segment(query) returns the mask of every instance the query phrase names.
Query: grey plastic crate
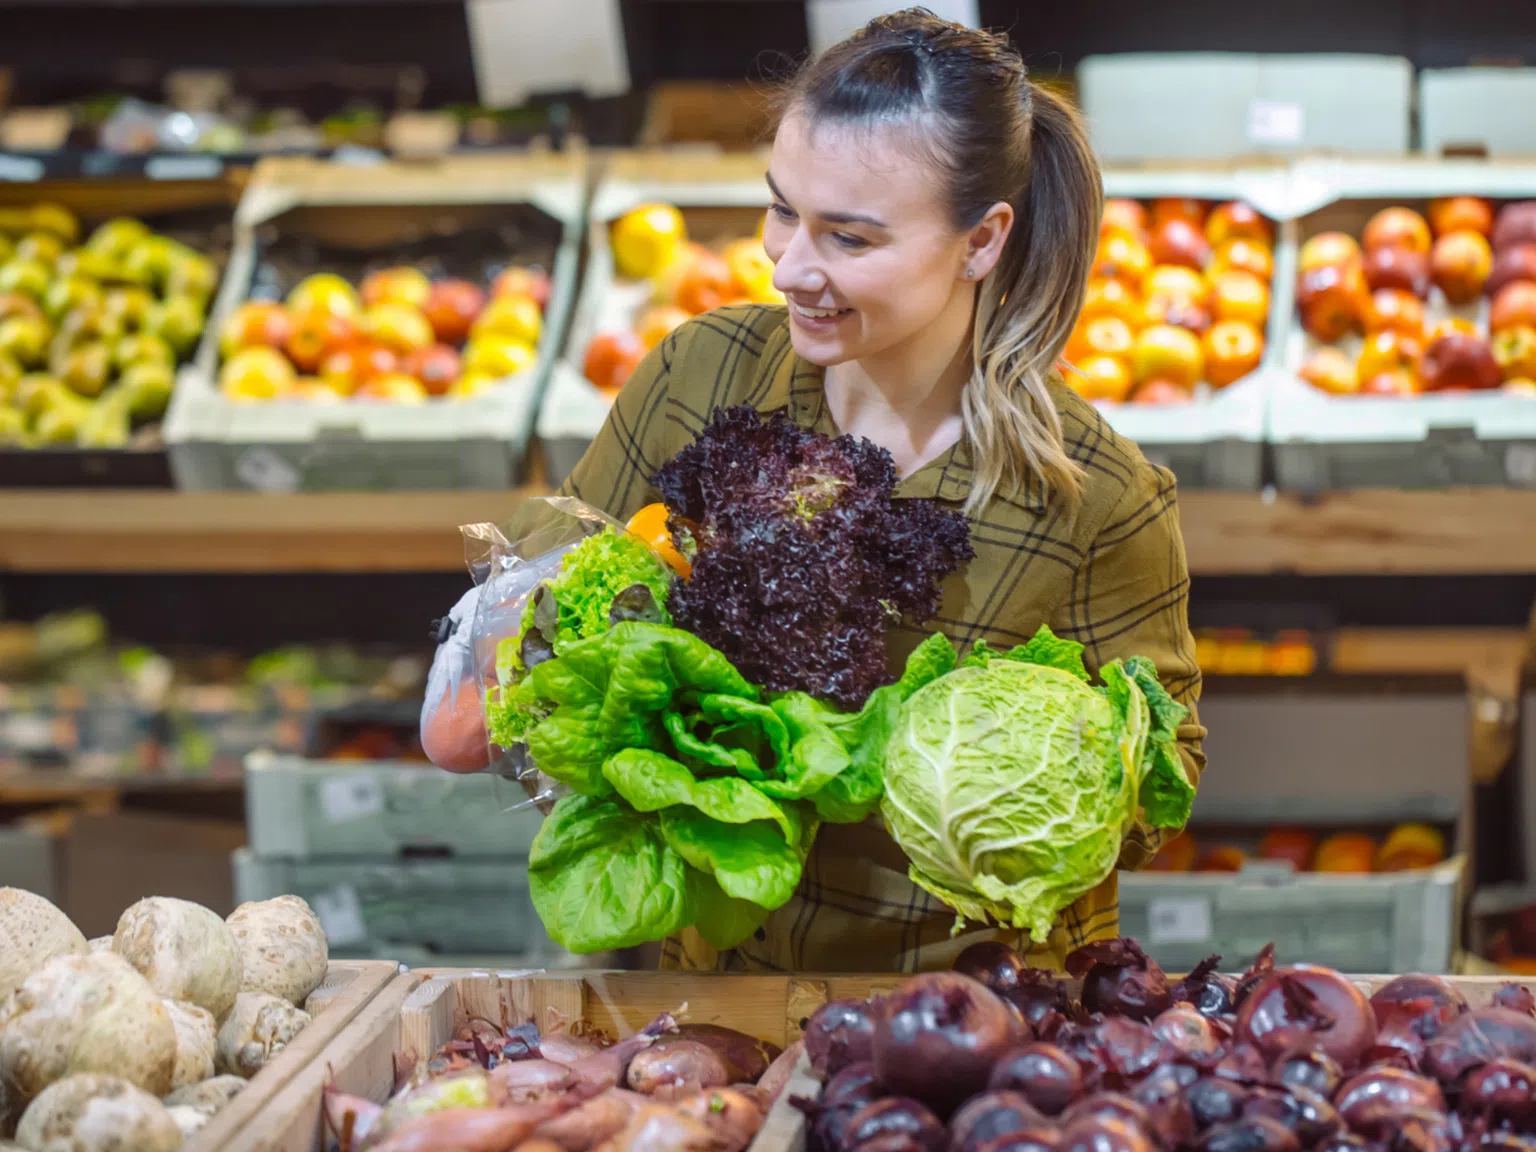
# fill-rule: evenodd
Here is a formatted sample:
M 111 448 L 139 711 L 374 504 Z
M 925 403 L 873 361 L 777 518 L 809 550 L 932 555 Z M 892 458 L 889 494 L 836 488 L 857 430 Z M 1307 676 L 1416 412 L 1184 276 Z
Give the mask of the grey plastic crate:
M 1303 960 L 1353 973 L 1450 972 L 1464 861 L 1458 857 L 1434 869 L 1385 875 L 1341 876 L 1291 873 L 1265 868 L 1228 875 L 1140 873 L 1123 875 L 1120 884 L 1120 932 L 1137 938 L 1167 971 L 1185 971 L 1213 952 L 1222 954 L 1225 968 L 1244 967 L 1264 945 L 1273 942 L 1280 960 Z
M 332 954 L 347 957 L 390 956 L 389 946 L 397 942 L 443 954 L 488 953 L 537 959 L 554 951 L 532 906 L 528 891 L 526 860 L 515 858 L 435 860 L 332 860 L 306 861 L 260 858 L 247 848 L 238 850 L 233 857 L 236 896 L 239 901 L 268 899 L 283 894 L 301 895 L 315 909 L 330 939 Z
M 263 858 L 377 858 L 425 853 L 472 857 L 525 856 L 541 822 L 536 810 L 508 811 L 516 785 L 487 773 L 455 775 L 428 765 L 324 761 L 257 753 L 246 760 L 246 816 L 252 850 Z

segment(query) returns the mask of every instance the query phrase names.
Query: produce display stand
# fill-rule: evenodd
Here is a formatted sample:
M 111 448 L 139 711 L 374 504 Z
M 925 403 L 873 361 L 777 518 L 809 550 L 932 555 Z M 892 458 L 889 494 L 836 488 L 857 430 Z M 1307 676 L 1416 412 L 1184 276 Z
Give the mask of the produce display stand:
M 1282 274 L 1278 252 L 1271 288 L 1271 307 L 1266 333 L 1266 359 L 1257 370 L 1219 390 L 1203 384 L 1193 403 L 1166 406 L 1131 403 L 1105 403 L 1098 405 L 1114 431 L 1135 441 L 1149 461 L 1173 470 L 1183 489 L 1222 489 L 1256 491 L 1263 485 L 1265 419 L 1271 387 L 1268 351 L 1275 346 Z M 1105 168 L 1104 180 L 1105 197 L 1143 200 L 1164 197 L 1185 197 L 1213 201 L 1245 200 L 1274 223 L 1280 236 L 1289 210 L 1290 183 L 1286 169 L 1276 166 L 1229 167 L 1189 167 Z
M 219 1152 L 238 1147 L 258 1147 L 237 1143 L 243 1128 L 261 1129 L 265 1124 L 268 1111 L 287 1083 L 300 1076 L 324 1056 L 325 1052 L 376 996 L 383 994 L 398 977 L 398 966 L 391 961 L 331 961 L 325 980 L 306 1002 L 313 1019 L 294 1040 L 282 1049 L 202 1130 L 183 1144 L 183 1152 Z
M 177 486 L 193 489 L 313 490 L 322 489 L 498 488 L 509 485 L 519 469 L 549 371 L 562 344 L 575 287 L 584 178 L 582 151 L 452 157 L 430 162 L 352 166 L 297 159 L 267 160 L 257 166 L 236 214 L 237 244 L 195 363 L 178 384 L 166 428 Z M 345 253 L 355 272 L 390 251 L 448 248 L 458 233 L 486 238 L 506 234 L 522 237 L 548 265 L 553 284 L 534 366 L 473 398 L 403 405 L 382 402 L 321 404 L 302 400 L 236 404 L 217 389 L 219 327 L 262 279 L 273 278 L 267 258 L 285 244 L 289 254 L 310 244 Z M 455 256 L 465 262 L 524 259 L 526 251 L 486 252 L 472 244 Z
M 1269 406 L 1267 438 L 1273 447 L 1276 481 L 1282 489 L 1307 492 L 1355 488 L 1446 488 L 1461 485 L 1536 486 L 1536 404 L 1528 397 L 1505 392 L 1425 394 L 1405 397 L 1331 396 L 1305 383 L 1297 374 L 1315 342 L 1301 329 L 1294 293 L 1299 245 L 1323 231 L 1341 231 L 1358 238 L 1367 220 L 1380 209 L 1397 204 L 1422 211 L 1432 197 L 1476 194 L 1500 202 L 1536 197 L 1536 163 L 1441 160 L 1385 162 L 1299 161 L 1291 175 L 1297 220 L 1288 240 L 1277 252 L 1275 304 L 1283 335 L 1275 343 L 1278 371 Z M 1454 315 L 1486 327 L 1488 303 L 1485 297 L 1466 307 L 1451 307 L 1435 288 L 1425 309 L 1428 323 Z
M 770 199 L 764 176 L 768 163 L 763 153 L 716 153 L 681 150 L 627 151 L 609 154 L 598 168 L 596 186 L 586 215 L 587 256 L 565 355 L 553 378 L 538 415 L 537 433 L 543 448 L 546 475 L 556 485 L 565 479 L 606 420 L 612 401 L 586 379 L 580 367 L 588 344 L 598 332 L 632 325 L 634 312 L 646 301 L 640 286 L 617 283 L 609 232 L 612 222 L 643 203 L 661 200 L 681 210 L 690 238 L 701 243 L 753 235 Z
M 158 232 L 169 232 L 223 263 L 232 243 L 231 219 L 249 170 L 215 164 L 208 170 L 198 169 L 195 178 L 168 178 L 140 165 L 132 174 L 105 177 L 62 177 L 49 173 L 36 182 L 0 180 L 0 209 L 51 202 L 66 207 L 80 219 L 82 241 L 94 226 L 110 218 L 127 217 L 139 219 Z M 0 488 L 108 488 L 163 489 L 172 487 L 171 466 L 161 432 L 121 448 L 80 448 L 69 444 L 23 448 L 0 446 Z
M 726 975 L 717 973 L 489 971 L 430 969 L 402 974 L 386 987 L 304 1068 L 271 1097 L 260 1120 L 239 1133 L 226 1145 L 228 1152 L 326 1152 L 321 1107 L 325 1087 L 383 1102 L 394 1084 L 396 1052 L 424 1061 L 470 1016 L 507 1024 L 532 1019 L 543 1028 L 552 1019 L 588 1024 L 616 1038 L 629 1036 L 666 1010 L 691 1023 L 719 1024 L 783 1046 L 797 1040 L 810 1016 L 829 999 L 869 997 L 891 992 L 907 978 L 901 975 Z M 801 1152 L 805 1143 L 801 1114 L 787 1102 L 791 1095 L 814 1096 L 820 1087 L 802 1063 L 751 1147 L 751 1152 Z M 1504 980 L 1490 977 L 1450 977 L 1474 1006 L 1486 1004 Z M 1387 976 L 1360 976 L 1355 981 L 1369 993 L 1391 979 Z

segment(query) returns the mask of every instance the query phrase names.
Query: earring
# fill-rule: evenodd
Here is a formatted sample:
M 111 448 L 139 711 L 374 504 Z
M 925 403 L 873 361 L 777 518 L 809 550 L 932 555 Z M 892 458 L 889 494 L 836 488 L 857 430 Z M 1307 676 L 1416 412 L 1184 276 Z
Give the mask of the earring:
M 966 272 L 966 279 L 975 279 L 975 272 L 974 268 L 968 268 Z

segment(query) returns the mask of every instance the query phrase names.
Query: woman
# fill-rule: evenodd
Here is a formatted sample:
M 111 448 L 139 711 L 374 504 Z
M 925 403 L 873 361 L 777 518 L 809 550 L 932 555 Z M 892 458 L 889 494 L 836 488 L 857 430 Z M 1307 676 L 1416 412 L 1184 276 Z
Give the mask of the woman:
M 1154 660 L 1167 690 L 1191 710 L 1179 741 L 1192 780 L 1203 764 L 1195 712 L 1201 681 L 1187 624 L 1187 573 L 1171 475 L 1149 464 L 1052 373 L 1083 301 L 1102 208 L 1101 177 L 1077 116 L 1053 94 L 1028 82 L 1020 55 L 1005 40 L 911 10 L 877 20 L 809 65 L 789 89 L 767 176 L 772 196 L 763 238 L 788 307 L 728 306 L 683 325 L 652 353 L 624 388 L 605 427 L 563 489 L 623 520 L 654 498 L 646 479 L 694 437 L 713 408 L 747 402 L 763 412 L 785 408 L 803 426 L 867 437 L 890 451 L 902 478 L 897 496 L 933 498 L 965 511 L 977 557 L 947 582 L 934 626 L 964 647 L 980 639 L 1004 647 L 1025 641 L 1042 624 L 1085 645 L 1090 671 L 1116 657 L 1141 654 Z M 1118 934 L 1117 879 L 1113 876 L 1066 911 L 1046 941 L 991 929 L 949 937 L 955 914 L 907 880 L 905 857 L 877 823 L 822 828 L 796 896 L 745 945 L 719 956 L 692 932 L 664 944 L 663 967 L 848 971 L 946 967 L 965 945 L 987 937 L 1011 940 L 1037 965 L 1057 967 L 1079 943 Z M 1121 866 L 1140 867 L 1156 849 L 1156 833 L 1138 826 L 1124 844 Z M 893 636 L 893 660 L 900 661 L 918 636 Z

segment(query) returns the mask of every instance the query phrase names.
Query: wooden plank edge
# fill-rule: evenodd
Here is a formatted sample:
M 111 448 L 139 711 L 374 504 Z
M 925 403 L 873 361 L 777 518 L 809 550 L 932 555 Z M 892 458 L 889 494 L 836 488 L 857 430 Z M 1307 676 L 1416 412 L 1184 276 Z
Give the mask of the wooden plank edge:
M 808 1055 L 802 1052 L 787 1083 L 770 1109 L 761 1128 L 749 1148 L 748 1152 L 803 1152 L 806 1142 L 806 1116 L 791 1100 L 795 1097 L 813 1100 L 818 1097 L 822 1086 L 812 1071 Z
M 184 1145 L 184 1152 L 220 1152 L 248 1125 L 261 1120 L 276 1094 L 315 1060 L 347 1025 L 398 975 L 398 967 L 391 962 L 336 960 L 329 965 L 326 980 L 330 982 L 335 974 L 351 974 L 346 984 L 324 1000 L 324 1007 L 308 1026 L 247 1084 L 201 1131 Z

